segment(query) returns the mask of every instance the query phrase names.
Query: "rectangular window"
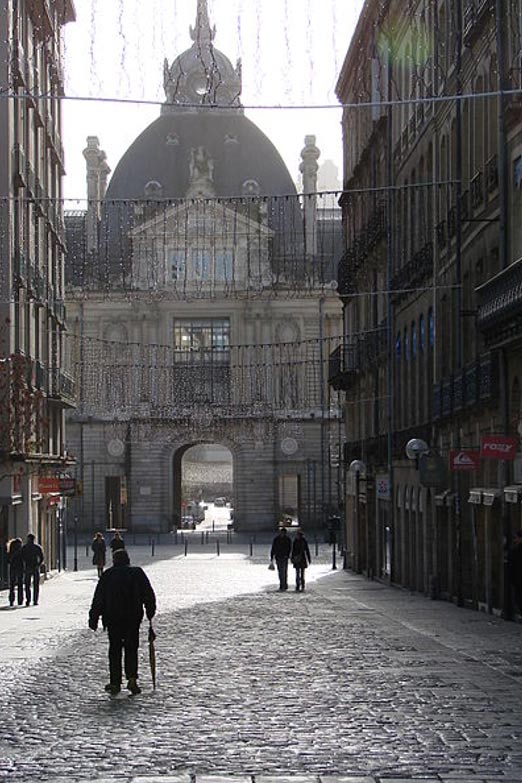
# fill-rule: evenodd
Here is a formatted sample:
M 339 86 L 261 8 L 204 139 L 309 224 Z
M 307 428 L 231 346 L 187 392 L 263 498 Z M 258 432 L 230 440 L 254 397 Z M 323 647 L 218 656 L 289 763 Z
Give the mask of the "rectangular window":
M 215 255 L 215 282 L 229 282 L 232 280 L 233 262 L 233 255 L 232 251 L 226 250 L 218 250 Z
M 211 258 L 209 250 L 203 249 L 192 249 L 192 261 L 194 278 L 197 280 L 210 280 Z
M 223 404 L 229 401 L 230 393 L 230 323 L 228 318 L 221 319 L 174 320 L 174 346 L 175 354 L 174 381 L 179 399 L 187 403 L 216 403 Z
M 186 255 L 184 250 L 173 249 L 168 251 L 168 264 L 171 275 L 171 280 L 175 282 L 182 282 L 185 280 L 186 264 Z

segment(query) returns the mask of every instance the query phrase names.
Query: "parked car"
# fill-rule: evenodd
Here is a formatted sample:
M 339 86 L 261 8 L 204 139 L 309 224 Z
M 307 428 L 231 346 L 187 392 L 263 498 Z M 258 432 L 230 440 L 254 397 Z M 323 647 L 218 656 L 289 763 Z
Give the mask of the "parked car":
M 217 507 L 225 507 L 226 505 L 226 498 L 222 497 L 219 497 L 215 499 L 214 504 Z

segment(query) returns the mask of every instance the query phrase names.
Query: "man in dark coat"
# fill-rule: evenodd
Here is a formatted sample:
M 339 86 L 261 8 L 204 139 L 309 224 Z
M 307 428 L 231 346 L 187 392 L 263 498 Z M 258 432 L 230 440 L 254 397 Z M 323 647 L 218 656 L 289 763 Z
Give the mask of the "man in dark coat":
M 35 543 L 35 537 L 31 532 L 27 536 L 26 543 L 22 548 L 22 558 L 24 566 L 24 582 L 25 588 L 26 606 L 29 606 L 31 601 L 31 587 L 34 606 L 38 604 L 40 583 L 40 570 L 41 566 L 44 561 L 44 554 L 41 546 Z
M 514 589 L 515 601 L 519 612 L 522 616 L 522 530 L 518 530 L 514 535 L 513 546 L 509 554 L 509 574 L 511 583 Z
M 144 606 L 148 620 L 152 619 L 156 611 L 156 598 L 152 587 L 143 569 L 139 567 L 131 567 L 127 550 L 119 549 L 113 553 L 113 566 L 104 572 L 99 579 L 93 598 L 89 614 L 89 627 L 93 630 L 97 629 L 98 621 L 101 616 L 103 627 L 108 629 L 109 645 L 109 663 L 110 681 L 105 689 L 114 696 L 120 692 L 122 680 L 122 651 L 124 651 L 124 660 L 125 674 L 128 681 L 127 687 L 134 695 L 142 692 L 137 683 L 138 673 L 138 653 L 140 625 L 144 615 Z
M 291 542 L 285 527 L 281 527 L 278 535 L 273 540 L 270 555 L 271 562 L 275 559 L 277 567 L 280 585 L 279 590 L 283 591 L 288 589 L 288 562 L 291 550 Z

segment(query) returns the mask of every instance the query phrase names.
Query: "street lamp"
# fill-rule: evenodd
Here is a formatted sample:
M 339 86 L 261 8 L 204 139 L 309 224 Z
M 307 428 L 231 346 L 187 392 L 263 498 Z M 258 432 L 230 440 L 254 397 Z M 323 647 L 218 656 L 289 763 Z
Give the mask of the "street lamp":
M 419 463 L 420 457 L 428 453 L 429 451 L 429 447 L 427 443 L 423 440 L 419 438 L 413 438 L 408 441 L 405 448 L 407 458 L 415 462 L 417 468 L 419 467 Z
M 355 477 L 355 521 L 354 528 L 355 536 L 354 547 L 356 559 L 356 571 L 359 571 L 359 538 L 360 516 L 360 482 L 366 480 L 366 465 L 362 460 L 354 459 L 349 466 L 349 471 L 351 475 Z M 366 553 L 366 563 L 367 573 L 369 573 L 369 565 L 368 561 L 369 551 L 368 530 L 366 525 L 365 545 Z

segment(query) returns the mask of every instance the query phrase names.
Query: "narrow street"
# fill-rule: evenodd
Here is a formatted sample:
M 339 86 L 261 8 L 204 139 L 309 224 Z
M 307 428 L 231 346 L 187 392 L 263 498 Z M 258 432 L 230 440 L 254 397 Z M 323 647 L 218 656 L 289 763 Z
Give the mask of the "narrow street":
M 522 779 L 522 693 L 521 626 L 393 589 L 341 570 L 331 572 L 327 547 L 310 570 L 306 593 L 279 593 L 261 546 L 253 559 L 230 547 L 218 557 L 208 550 L 151 561 L 144 550 L 130 547 L 133 562 L 143 562 L 158 595 L 157 633 L 158 689 L 153 691 L 147 665 L 145 627 L 141 638 L 141 696 L 109 698 L 102 689 L 107 680 L 107 638 L 103 632 L 92 633 L 86 626 L 88 608 L 96 580 L 93 568 L 59 575 L 44 584 L 40 606 L 8 610 L 2 594 L 0 654 L 6 677 L 0 696 L 0 708 L 4 721 L 0 751 L 0 779 L 15 781 L 146 780 L 179 774 L 179 781 L 221 776 L 254 776 L 257 783 L 296 775 L 299 783 L 337 777 L 347 783 L 395 783 L 408 780 L 519 783 Z

